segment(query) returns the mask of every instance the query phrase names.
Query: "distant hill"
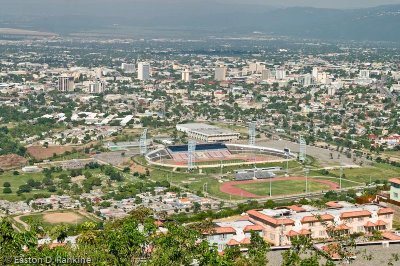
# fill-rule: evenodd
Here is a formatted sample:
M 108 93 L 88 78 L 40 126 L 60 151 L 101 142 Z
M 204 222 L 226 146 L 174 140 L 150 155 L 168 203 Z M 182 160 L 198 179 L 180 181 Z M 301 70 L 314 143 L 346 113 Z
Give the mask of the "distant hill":
M 110 1 L 102 0 L 64 1 L 36 0 L 34 6 L 21 8 L 22 0 L 5 0 L 0 9 L 0 27 L 52 32 L 59 34 L 66 34 L 88 32 L 115 32 L 123 34 L 134 34 L 153 31 L 153 36 L 167 37 L 171 34 L 182 37 L 187 36 L 245 34 L 255 31 L 280 36 L 288 36 L 302 38 L 313 38 L 330 40 L 385 41 L 400 41 L 400 5 L 392 5 L 361 9 L 348 9 L 344 10 L 302 7 L 284 8 L 277 8 L 259 5 L 228 4 L 211 0 L 196 2 L 177 0 L 164 1 L 150 0 L 138 0 L 134 1 L 120 0 Z

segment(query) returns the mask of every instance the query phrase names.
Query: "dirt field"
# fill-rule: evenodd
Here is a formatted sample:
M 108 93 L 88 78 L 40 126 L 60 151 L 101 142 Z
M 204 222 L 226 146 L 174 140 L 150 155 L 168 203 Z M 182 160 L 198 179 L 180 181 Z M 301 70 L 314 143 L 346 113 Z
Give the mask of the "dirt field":
M 146 173 L 146 168 L 141 165 L 137 164 L 138 163 L 133 162 L 130 166 L 131 171 L 136 172 L 143 174 Z
M 67 151 L 71 151 L 75 148 L 76 150 L 76 147 L 66 146 L 50 146 L 47 148 L 40 146 L 31 146 L 27 148 L 28 153 L 33 157 L 38 160 L 42 160 L 50 158 L 54 155 L 52 154 L 58 154 L 56 155 L 62 154 Z
M 289 181 L 292 180 L 301 181 L 305 180 L 305 177 L 278 177 L 280 178 L 275 178 L 263 180 L 256 180 L 236 181 L 232 181 L 223 183 L 220 187 L 220 191 L 227 194 L 249 198 L 262 198 L 266 196 L 260 196 L 252 193 L 246 190 L 239 188 L 238 185 L 250 184 L 257 183 L 274 182 L 279 181 Z M 334 182 L 327 180 L 313 179 L 311 181 L 323 184 L 328 185 L 330 190 L 334 190 L 338 189 L 338 184 Z M 294 194 L 289 192 L 290 190 L 290 183 L 288 182 L 288 194 Z
M 45 222 L 54 224 L 61 223 L 67 223 L 71 224 L 75 223 L 79 223 L 83 218 L 82 216 L 72 212 L 68 212 L 64 213 L 48 213 L 43 215 L 43 218 Z
M 26 165 L 27 161 L 26 159 L 18 155 L 14 154 L 8 154 L 10 155 L 6 155 L 0 156 L 0 168 L 4 170 L 19 168 Z

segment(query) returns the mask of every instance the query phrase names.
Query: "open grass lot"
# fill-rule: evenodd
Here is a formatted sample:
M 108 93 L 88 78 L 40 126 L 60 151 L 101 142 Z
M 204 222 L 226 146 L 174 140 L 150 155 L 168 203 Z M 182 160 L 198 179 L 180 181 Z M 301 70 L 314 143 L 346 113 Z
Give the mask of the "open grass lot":
M 285 195 L 299 194 L 305 192 L 305 182 L 298 180 L 289 180 L 285 181 L 276 181 L 272 182 L 272 196 Z M 269 196 L 270 182 L 264 182 L 262 183 L 257 183 L 238 185 L 237 187 L 259 196 Z M 328 191 L 330 187 L 324 184 L 315 182 L 310 178 L 308 185 L 309 191 L 313 192 Z
M 23 200 L 24 198 L 31 197 L 33 194 L 38 193 L 43 193 L 46 191 L 42 190 L 33 189 L 31 192 L 22 194 L 25 196 L 19 196 L 15 193 L 21 185 L 26 184 L 26 183 L 29 179 L 33 179 L 36 181 L 40 181 L 44 178 L 42 173 L 21 173 L 18 175 L 13 175 L 13 172 L 9 171 L 11 172 L 4 172 L 4 173 L 0 175 L 0 199 L 12 201 Z M 11 184 L 11 188 L 13 193 L 9 194 L 4 194 L 3 191 L 3 186 L 4 182 L 8 182 Z
M 360 183 L 355 181 L 344 179 L 342 179 L 342 188 L 347 188 L 361 186 L 365 185 L 365 183 Z M 338 185 L 340 182 L 339 178 L 335 177 L 327 177 L 319 176 L 315 176 L 311 178 L 317 178 L 323 180 L 325 179 L 331 181 L 336 182 Z
M 217 179 L 206 175 L 193 174 L 172 172 L 168 172 L 160 170 L 151 170 L 151 179 L 157 181 L 168 180 L 168 181 L 180 186 L 185 187 L 193 191 L 203 191 L 203 187 L 207 182 L 207 192 L 211 195 L 223 199 L 240 199 L 240 197 L 230 196 L 224 193 L 219 190 L 220 184 Z
M 269 163 L 257 164 L 257 168 L 276 167 L 280 167 L 285 171 L 287 166 L 287 162 L 283 162 L 273 162 Z M 251 169 L 255 167 L 252 165 L 242 165 L 240 166 L 229 166 L 223 167 L 223 171 L 222 173 L 232 173 L 236 170 L 245 169 Z M 293 161 L 289 161 L 288 167 L 291 172 L 299 170 L 302 167 L 300 163 L 296 161 L 292 160 Z M 211 174 L 216 174 L 221 173 L 221 168 L 216 167 L 218 168 L 212 168 L 202 169 L 204 173 Z
M 100 221 L 100 220 L 88 215 L 84 215 L 85 213 L 80 212 L 72 210 L 57 210 L 59 211 L 54 211 L 35 214 L 27 215 L 23 215 L 18 218 L 24 223 L 31 224 L 29 223 L 39 224 L 43 226 L 44 230 L 49 230 L 56 225 L 61 224 L 66 224 L 72 227 L 81 224 L 85 222 L 91 221 L 96 223 Z
M 374 163 L 373 166 L 369 166 L 360 168 L 346 169 L 343 170 L 346 179 L 347 179 L 365 184 L 371 180 L 373 182 L 376 180 L 387 180 L 391 178 L 400 176 L 400 168 L 396 167 L 386 164 L 382 164 Z M 330 170 L 330 172 L 336 176 L 340 175 L 340 170 Z

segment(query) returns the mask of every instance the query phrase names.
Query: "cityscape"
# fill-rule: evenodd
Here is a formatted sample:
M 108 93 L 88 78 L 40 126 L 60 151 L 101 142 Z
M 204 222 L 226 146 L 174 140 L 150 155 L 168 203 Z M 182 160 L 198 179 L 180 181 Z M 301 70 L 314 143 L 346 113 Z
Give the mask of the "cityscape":
M 42 25 L 34 8 L 23 20 L 20 15 L 0 17 L 0 265 L 296 265 L 400 265 L 400 46 L 391 33 L 389 37 L 362 39 L 361 35 L 324 38 L 311 30 L 304 36 L 276 32 L 231 30 L 219 23 L 212 31 L 199 22 L 199 28 L 175 28 L 150 25 L 133 33 L 128 19 L 125 26 L 115 23 L 111 29 L 84 29 L 77 10 L 76 25 L 67 33 L 63 24 Z M 378 7 L 359 7 L 382 10 L 381 15 L 400 16 L 400 4 Z M 20 1 L 5 1 L 5 5 L 12 11 Z M 307 8 L 328 12 L 330 6 L 312 6 Z M 286 13 L 296 6 L 273 10 Z M 40 0 L 39 6 L 51 6 L 44 0 Z M 349 13 L 349 6 L 336 7 Z M 193 21 L 204 11 L 200 8 Z M 217 15 L 210 12 L 210 22 Z

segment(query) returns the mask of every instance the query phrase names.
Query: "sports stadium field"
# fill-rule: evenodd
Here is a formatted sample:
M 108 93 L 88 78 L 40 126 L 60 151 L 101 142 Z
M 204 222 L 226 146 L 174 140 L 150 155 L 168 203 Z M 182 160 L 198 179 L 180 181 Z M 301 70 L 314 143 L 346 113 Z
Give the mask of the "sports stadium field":
M 220 191 L 231 195 L 249 198 L 260 198 L 269 196 L 270 186 L 271 181 L 272 196 L 276 196 L 300 194 L 305 192 L 306 184 L 306 177 L 280 177 L 276 178 L 261 180 L 232 181 L 223 183 L 220 187 Z M 331 180 L 324 179 L 308 178 L 308 192 L 317 192 L 335 190 L 339 188 L 339 184 Z

